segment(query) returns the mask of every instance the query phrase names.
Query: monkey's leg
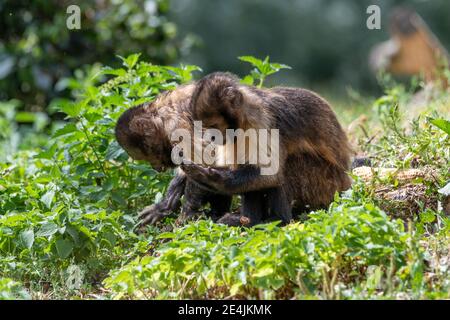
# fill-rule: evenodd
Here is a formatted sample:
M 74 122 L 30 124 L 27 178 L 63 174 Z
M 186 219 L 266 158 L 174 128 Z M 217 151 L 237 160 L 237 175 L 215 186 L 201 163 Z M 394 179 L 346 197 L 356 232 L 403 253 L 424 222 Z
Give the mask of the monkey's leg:
M 159 221 L 163 218 L 179 208 L 181 204 L 181 197 L 185 192 L 186 180 L 186 176 L 182 171 L 178 171 L 175 177 L 171 181 L 165 196 L 161 201 L 145 208 L 139 213 L 139 219 L 138 230 L 143 228 L 146 224 L 154 224 Z
M 277 218 L 281 220 L 283 224 L 288 224 L 292 219 L 292 208 L 291 201 L 285 191 L 281 186 L 277 188 L 272 188 L 267 191 L 267 195 L 269 206 L 269 220 L 275 220 L 272 218 Z
M 187 219 L 200 213 L 200 209 L 204 203 L 205 205 L 208 192 L 200 187 L 200 186 L 190 179 L 187 179 L 186 184 L 184 195 L 184 202 L 182 207 L 182 211 L 183 219 Z
M 206 203 L 210 203 L 211 211 L 206 213 L 206 215 L 211 217 L 215 221 L 229 211 L 231 204 L 232 196 L 226 195 L 221 195 L 210 191 L 210 188 L 206 189 L 191 179 L 187 179 L 184 197 L 185 200 L 182 207 L 182 213 L 177 221 L 182 222 L 186 221 L 202 213 L 201 209 Z
M 230 211 L 230 209 L 232 201 L 232 196 L 227 195 L 215 194 L 210 194 L 207 201 L 210 203 L 211 210 L 209 214 L 212 220 L 215 221 L 226 214 L 226 213 Z
M 262 222 L 262 218 L 267 210 L 267 199 L 263 191 L 255 191 L 242 194 L 241 205 L 241 215 L 231 214 L 227 214 L 216 222 L 224 224 L 231 226 L 243 226 L 243 217 L 245 220 L 245 226 L 253 226 Z
M 264 218 L 270 221 L 281 220 L 283 225 L 288 224 L 292 219 L 292 208 L 290 199 L 282 187 L 278 187 L 259 191 L 249 192 L 242 195 L 242 200 L 241 215 L 227 215 L 217 221 L 231 226 L 242 226 L 242 217 L 249 218 L 245 225 L 248 226 L 253 226 L 261 223 Z

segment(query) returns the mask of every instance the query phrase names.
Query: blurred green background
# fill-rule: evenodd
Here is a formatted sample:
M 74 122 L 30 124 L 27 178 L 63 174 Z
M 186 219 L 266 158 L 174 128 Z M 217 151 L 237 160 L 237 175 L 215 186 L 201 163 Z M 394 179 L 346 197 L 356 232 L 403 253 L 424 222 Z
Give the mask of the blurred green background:
M 388 38 L 388 17 L 392 7 L 399 5 L 406 5 L 417 10 L 445 46 L 450 48 L 450 18 L 450 0 L 419 0 L 411 1 L 389 0 L 351 0 L 343 1 L 321 0 L 223 0 L 143 0 L 49 1 L 45 0 L 23 1 L 1 0 L 0 5 L 0 100 L 18 99 L 25 110 L 42 111 L 54 98 L 71 96 L 70 77 L 81 77 L 89 67 L 97 62 L 115 67 L 122 63 L 115 55 L 126 56 L 140 51 L 143 59 L 159 64 L 171 64 L 186 63 L 200 65 L 205 73 L 220 70 L 227 70 L 242 76 L 249 71 L 247 66 L 235 57 L 243 55 L 252 55 L 263 58 L 268 54 L 272 60 L 290 65 L 292 69 L 276 74 L 267 84 L 280 84 L 304 86 L 332 96 L 346 97 L 349 87 L 364 94 L 377 94 L 379 89 L 374 75 L 368 69 L 368 54 L 372 46 Z M 381 6 L 382 30 L 368 30 L 366 26 L 367 8 L 371 3 Z M 66 26 L 66 7 L 75 3 L 81 7 L 81 30 L 68 30 Z
M 281 1 L 261 0 L 233 0 L 221 1 L 173 0 L 171 14 L 178 25 L 181 34 L 193 33 L 199 37 L 199 46 L 195 47 L 183 60 L 203 67 L 206 73 L 216 70 L 228 70 L 242 74 L 242 64 L 234 57 L 246 54 L 262 57 L 268 54 L 273 61 L 278 61 L 291 66 L 293 70 L 281 72 L 271 80 L 272 84 L 283 83 L 311 87 L 338 93 L 345 92 L 346 86 L 367 92 L 374 92 L 378 88 L 375 77 L 368 69 L 368 54 L 373 45 L 385 40 L 389 37 L 388 30 L 389 15 L 393 7 L 401 5 L 413 8 L 421 15 L 446 48 L 450 48 L 450 18 L 450 0 L 428 0 L 407 1 L 391 0 L 346 0 L 342 1 L 324 0 L 285 0 Z M 366 26 L 367 17 L 366 8 L 373 3 L 381 7 L 381 30 L 369 30 Z

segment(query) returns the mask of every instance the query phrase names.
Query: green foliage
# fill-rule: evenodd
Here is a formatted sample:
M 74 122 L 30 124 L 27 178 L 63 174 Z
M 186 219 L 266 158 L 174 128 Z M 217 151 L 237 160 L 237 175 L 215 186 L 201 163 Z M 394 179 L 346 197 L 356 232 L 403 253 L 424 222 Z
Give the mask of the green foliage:
M 329 298 L 447 298 L 450 286 L 448 261 L 441 259 L 447 253 L 450 222 L 442 213 L 426 208 L 405 229 L 403 221 L 393 220 L 377 206 L 372 190 L 359 181 L 355 181 L 351 190 L 336 198 L 327 211 L 311 212 L 308 220 L 280 227 L 275 223 L 249 228 L 231 228 L 208 221 L 192 222 L 180 227 L 170 225 L 170 219 L 165 220 L 164 231 L 150 226 L 146 235 L 136 235 L 133 231 L 136 211 L 161 197 L 171 177 L 170 173 L 157 174 L 148 164 L 131 161 L 114 139 L 114 126 L 119 115 L 129 107 L 153 100 L 160 91 L 170 90 L 182 83 L 192 80 L 192 73 L 200 69 L 194 66 L 164 67 L 140 61 L 139 53 L 121 57 L 122 66 L 116 69 L 95 65 L 78 70 L 73 77 L 62 80 L 72 93 L 73 99 L 55 99 L 49 107 L 61 120 L 43 127 L 44 119 L 37 114 L 20 113 L 18 101 L 11 100 L 0 103 L 0 187 L 0 298 L 62 298 L 73 297 L 108 298 Z M 429 185 L 429 193 L 438 192 L 448 181 L 449 138 L 444 131 L 434 126 L 428 118 L 441 119 L 436 109 L 405 128 L 402 113 L 403 101 L 407 95 L 400 87 L 393 87 L 373 105 L 377 112 L 377 121 L 373 128 L 381 127 L 384 132 L 370 143 L 361 144 L 374 158 L 375 165 L 402 167 L 410 167 L 418 156 L 422 165 L 432 164 L 438 171 L 437 181 Z M 286 66 L 250 57 L 245 57 L 254 67 L 251 78 L 263 85 L 265 78 Z M 18 126 L 24 119 L 30 123 L 26 126 Z
M 422 166 L 429 164 L 436 168 L 445 176 L 449 167 L 450 149 L 450 140 L 446 130 L 447 120 L 439 119 L 440 111 L 448 109 L 448 94 L 444 92 L 432 102 L 427 111 L 408 121 L 407 118 L 410 106 L 408 104 L 411 98 L 410 94 L 406 92 L 402 86 L 398 85 L 387 89 L 386 94 L 375 101 L 373 108 L 378 117 L 378 124 L 372 127 L 367 134 L 372 143 L 360 142 L 363 150 L 374 157 L 376 165 L 384 167 L 410 168 L 414 166 Z
M 429 121 L 437 127 L 444 131 L 445 132 L 449 135 L 450 135 L 450 121 L 443 119 L 430 119 Z
M 81 1 L 74 3 L 80 7 L 81 17 L 81 28 L 77 30 L 69 30 L 66 25 L 66 19 L 71 15 L 66 12 L 70 2 L 51 0 L 37 0 L 31 4 L 25 1 L 1 1 L 0 6 L 0 65 L 0 99 L 20 99 L 28 110 L 32 108 L 41 110 L 55 97 L 67 97 L 70 91 L 66 90 L 65 83 L 57 80 L 70 76 L 77 68 L 100 61 L 108 65 L 116 64 L 115 54 L 126 56 L 134 52 L 142 52 L 145 58 L 158 63 L 172 62 L 178 55 L 180 43 L 175 41 L 176 25 L 167 19 L 169 0 Z
M 399 221 L 393 222 L 379 209 L 370 204 L 358 204 L 351 201 L 344 200 L 333 205 L 328 212 L 322 211 L 311 213 L 309 220 L 302 224 L 295 223 L 283 228 L 277 227 L 275 223 L 256 227 L 245 231 L 238 228 L 230 228 L 207 221 L 203 221 L 183 227 L 172 233 L 163 233 L 156 238 L 160 240 L 152 255 L 134 261 L 113 273 L 105 282 L 120 298 L 124 293 L 132 297 L 183 298 L 204 298 L 212 295 L 222 298 L 232 296 L 255 298 L 287 298 L 293 296 L 299 298 L 311 297 L 334 298 L 349 296 L 355 285 L 361 286 L 358 290 L 366 289 L 360 273 L 374 265 L 391 267 L 379 269 L 385 282 L 387 274 L 397 271 L 402 273 L 408 264 L 407 250 L 410 237 L 403 229 L 403 225 Z M 398 279 L 391 279 L 388 281 L 401 281 Z M 162 241 L 170 238 L 170 242 Z
M 67 276 L 57 270 L 65 270 L 72 265 L 82 265 L 89 281 L 127 255 L 139 249 L 139 241 L 145 241 L 131 231 L 135 223 L 132 214 L 161 195 L 170 179 L 171 174 L 159 174 L 147 165 L 130 161 L 127 156 L 114 139 L 114 125 L 119 115 L 128 107 L 151 100 L 161 91 L 172 89 L 179 83 L 190 80 L 192 71 L 199 69 L 191 66 L 171 67 L 162 67 L 138 61 L 138 54 L 123 58 L 123 68 L 115 69 L 108 68 L 87 70 L 83 77 L 67 80 L 73 85 L 75 100 L 60 100 L 52 107 L 66 114 L 66 121 L 53 128 L 51 136 L 47 138 L 46 147 L 42 150 L 34 148 L 16 152 L 0 163 L 0 274 L 21 278 L 27 275 L 29 281 L 46 281 L 55 286 Z M 102 85 L 96 84 L 99 79 L 112 74 L 111 79 Z M 14 118 L 14 108 L 9 108 L 10 118 Z
M 254 68 L 249 75 L 245 76 L 242 80 L 242 82 L 249 85 L 253 85 L 257 80 L 258 84 L 258 87 L 262 87 L 266 78 L 266 77 L 279 71 L 282 69 L 292 69 L 288 66 L 283 64 L 277 63 L 273 63 L 269 62 L 269 58 L 268 56 L 263 60 L 261 60 L 252 56 L 242 56 L 238 58 L 239 60 L 250 63 Z
M 10 300 L 25 299 L 29 299 L 31 298 L 28 292 L 18 283 L 8 278 L 0 278 L 0 300 Z

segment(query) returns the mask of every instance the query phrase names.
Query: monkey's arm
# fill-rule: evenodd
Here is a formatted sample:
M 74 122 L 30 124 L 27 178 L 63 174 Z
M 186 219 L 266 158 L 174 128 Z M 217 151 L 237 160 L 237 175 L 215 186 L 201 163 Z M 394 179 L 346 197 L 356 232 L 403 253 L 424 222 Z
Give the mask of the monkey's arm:
M 225 194 L 236 194 L 276 187 L 280 186 L 280 180 L 278 175 L 261 175 L 261 168 L 253 165 L 244 165 L 234 169 L 217 168 L 205 167 L 191 162 L 181 165 L 181 167 L 188 177 L 193 180 L 202 185 L 209 186 L 218 192 Z
M 181 170 L 177 170 L 176 176 L 172 179 L 169 185 L 168 189 L 164 198 L 159 202 L 143 209 L 139 214 L 139 223 L 137 227 L 139 229 L 143 229 L 141 228 L 148 224 L 153 224 L 157 222 L 174 211 L 178 210 L 181 205 L 181 198 L 185 191 L 186 180 L 186 176 Z

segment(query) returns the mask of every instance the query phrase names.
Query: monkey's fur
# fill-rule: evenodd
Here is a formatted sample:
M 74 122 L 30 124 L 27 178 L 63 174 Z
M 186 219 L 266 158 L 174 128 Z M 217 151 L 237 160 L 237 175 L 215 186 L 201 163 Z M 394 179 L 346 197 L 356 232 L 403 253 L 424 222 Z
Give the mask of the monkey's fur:
M 181 166 L 184 172 L 180 171 L 171 183 L 166 197 L 163 201 L 144 210 L 142 224 L 154 222 L 178 206 L 180 197 L 184 193 L 189 202 L 203 202 L 205 197 L 214 197 L 222 196 L 221 206 L 212 209 L 217 214 L 223 214 L 228 208 L 231 194 L 242 194 L 242 213 L 250 219 L 250 226 L 259 223 L 262 219 L 278 217 L 285 223 L 291 221 L 293 204 L 301 211 L 327 207 L 332 200 L 335 192 L 345 190 L 350 186 L 350 180 L 346 172 L 349 168 L 350 149 L 345 135 L 328 103 L 317 95 L 305 89 L 285 88 L 260 89 L 239 84 L 238 79 L 230 74 L 214 73 L 193 84 L 181 87 L 158 98 L 155 102 L 130 109 L 121 116 L 116 127 L 117 140 L 133 158 L 147 160 L 157 169 L 172 167 L 170 133 L 177 128 L 192 128 L 193 120 L 202 120 L 204 127 L 216 128 L 223 132 L 228 128 L 246 130 L 252 128 L 279 129 L 280 137 L 280 169 L 276 175 L 262 176 L 258 165 L 239 165 L 229 169 L 207 168 L 199 164 L 189 163 Z M 212 193 L 198 187 L 197 183 L 208 188 Z M 196 205 L 188 205 L 187 211 L 196 209 Z

